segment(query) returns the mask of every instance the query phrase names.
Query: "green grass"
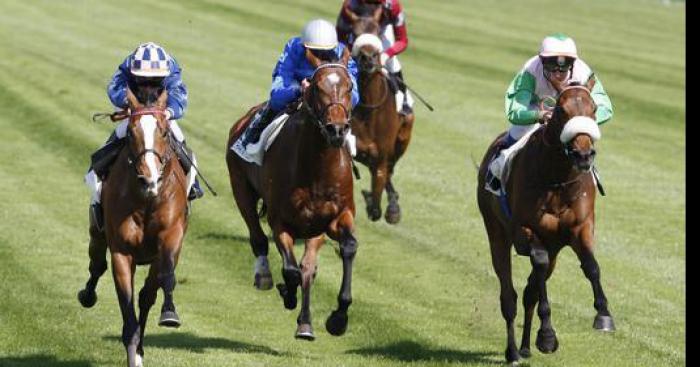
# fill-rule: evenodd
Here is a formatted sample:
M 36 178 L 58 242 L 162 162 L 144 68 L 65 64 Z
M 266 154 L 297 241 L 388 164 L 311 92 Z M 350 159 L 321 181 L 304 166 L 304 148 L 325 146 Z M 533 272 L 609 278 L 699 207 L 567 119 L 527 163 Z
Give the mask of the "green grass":
M 190 106 L 181 124 L 205 174 L 222 195 L 197 200 L 177 272 L 180 281 L 174 294 L 184 325 L 178 331 L 156 327 L 157 307 L 152 314 L 145 340 L 146 366 L 387 366 L 502 365 L 506 337 L 498 299 L 498 283 L 492 269 L 486 236 L 476 203 L 476 174 L 470 158 L 480 159 L 489 142 L 504 128 L 503 94 L 514 73 L 536 51 L 542 36 L 560 30 L 575 38 L 581 55 L 600 76 L 613 102 L 616 117 L 604 127 L 597 160 L 609 195 L 598 200 L 596 238 L 602 280 L 618 329 L 614 334 L 600 334 L 591 329 L 594 313 L 591 289 L 570 249 L 562 252 L 556 272 L 548 283 L 553 322 L 560 339 L 560 348 L 553 356 L 535 352 L 529 364 L 539 366 L 675 366 L 685 364 L 685 242 L 685 114 L 685 3 L 635 0 L 558 2 L 554 1 L 429 1 L 405 0 L 411 43 L 401 58 L 407 81 L 437 108 L 432 114 L 418 104 L 412 144 L 397 168 L 395 182 L 400 193 L 404 217 L 398 226 L 369 222 L 363 210 L 358 213 L 357 228 L 360 245 L 355 268 L 349 331 L 342 337 L 329 336 L 322 323 L 334 307 L 342 267 L 330 243 L 321 253 L 312 306 L 317 341 L 310 343 L 294 340 L 296 312 L 285 311 L 276 292 L 257 292 L 252 286 L 252 257 L 245 227 L 232 201 L 223 155 L 229 126 L 252 105 L 266 98 L 273 66 L 286 39 L 297 34 L 307 20 L 320 16 L 334 21 L 340 1 L 286 0 L 221 0 L 154 2 L 3 0 L 0 13 L 0 204 L 0 366 L 111 366 L 124 364 L 119 307 L 109 272 L 100 281 L 97 306 L 82 310 L 75 296 L 87 278 L 87 221 L 88 193 L 82 182 L 91 152 L 105 140 L 113 126 L 89 122 L 91 113 L 111 110 L 104 88 L 118 63 L 141 41 L 156 40 L 178 59 L 190 92 Z M 530 265 L 526 258 L 514 258 L 514 281 L 521 294 Z M 274 279 L 279 282 L 280 258 L 271 250 Z M 365 169 L 355 195 L 368 186 L 369 175 Z M 138 269 L 137 286 L 142 285 L 146 268 Z M 522 308 L 516 323 L 519 338 L 522 326 Z

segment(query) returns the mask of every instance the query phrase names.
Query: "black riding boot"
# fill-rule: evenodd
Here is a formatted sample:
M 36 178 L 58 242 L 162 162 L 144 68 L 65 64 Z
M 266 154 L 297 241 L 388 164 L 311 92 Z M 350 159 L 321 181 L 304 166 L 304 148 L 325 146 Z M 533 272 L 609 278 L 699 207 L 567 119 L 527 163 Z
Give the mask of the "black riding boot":
M 393 74 L 394 78 L 397 82 L 398 89 L 402 92 L 404 97 L 403 99 L 402 110 L 399 112 L 404 115 L 408 115 L 413 113 L 412 107 L 408 103 L 407 90 L 406 85 L 404 82 L 402 71 L 397 72 Z
M 253 144 L 257 143 L 263 130 L 265 129 L 276 115 L 276 112 L 270 108 L 268 103 L 263 109 L 257 112 L 249 126 L 243 138 L 242 144 L 245 148 L 249 144 Z
M 174 149 L 185 174 L 187 175 L 190 171 L 193 164 L 193 153 L 191 149 L 186 145 L 186 141 L 179 142 L 173 137 L 171 140 Z M 188 194 L 188 200 L 192 201 L 193 200 L 200 198 L 204 195 L 204 192 L 200 185 L 198 180 L 196 176 L 194 182 Z

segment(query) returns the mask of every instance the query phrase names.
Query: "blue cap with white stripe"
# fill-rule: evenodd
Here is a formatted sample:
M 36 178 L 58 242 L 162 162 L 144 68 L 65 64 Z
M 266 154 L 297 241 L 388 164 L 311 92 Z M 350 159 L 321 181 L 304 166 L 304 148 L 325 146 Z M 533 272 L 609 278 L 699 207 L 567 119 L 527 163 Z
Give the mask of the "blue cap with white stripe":
M 133 75 L 147 77 L 167 77 L 170 73 L 169 63 L 170 57 L 162 47 L 152 42 L 147 42 L 137 47 L 134 52 L 130 67 L 130 70 Z

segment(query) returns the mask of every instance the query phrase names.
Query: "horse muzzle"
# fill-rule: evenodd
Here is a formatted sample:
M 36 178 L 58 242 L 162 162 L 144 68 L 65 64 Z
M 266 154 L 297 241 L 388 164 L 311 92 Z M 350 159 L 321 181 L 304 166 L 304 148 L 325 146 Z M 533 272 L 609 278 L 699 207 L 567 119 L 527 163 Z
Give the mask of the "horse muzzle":
M 568 155 L 571 160 L 576 168 L 581 171 L 586 171 L 590 170 L 593 164 L 595 157 L 596 153 L 595 149 L 591 148 L 586 150 L 577 150 L 573 149 L 568 151 Z
M 338 148 L 342 146 L 345 140 L 346 135 L 350 130 L 350 125 L 347 121 L 343 123 L 329 123 L 325 124 L 323 131 L 328 143 L 333 147 Z
M 147 198 L 155 198 L 158 194 L 160 183 L 162 176 L 158 176 L 157 180 L 153 180 L 146 176 L 138 175 L 138 180 L 141 187 L 142 194 Z

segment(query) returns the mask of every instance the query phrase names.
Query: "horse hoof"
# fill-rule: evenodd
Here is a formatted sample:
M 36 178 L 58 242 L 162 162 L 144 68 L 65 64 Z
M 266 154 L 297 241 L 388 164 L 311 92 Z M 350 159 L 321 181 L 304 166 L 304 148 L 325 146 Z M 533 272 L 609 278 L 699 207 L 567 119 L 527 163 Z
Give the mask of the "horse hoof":
M 268 290 L 272 289 L 273 285 L 273 281 L 272 276 L 270 273 L 257 274 L 256 272 L 255 276 L 254 283 L 255 288 L 259 290 Z
M 84 289 L 78 292 L 78 299 L 81 304 L 84 308 L 90 308 L 94 306 L 96 304 L 97 298 L 96 292 L 93 291 L 91 292 L 88 291 Z
M 505 355 L 506 361 L 512 365 L 517 365 L 520 360 L 521 359 L 517 349 L 515 348 L 507 348 L 505 351 Z
M 611 316 L 596 315 L 593 325 L 594 329 L 606 332 L 612 332 L 616 330 L 613 319 Z
M 181 326 L 180 318 L 174 310 L 172 311 L 162 311 L 161 316 L 159 322 L 159 326 L 177 328 Z
M 521 348 L 519 352 L 520 356 L 523 358 L 530 358 L 531 356 L 531 352 L 529 348 Z
M 536 341 L 536 345 L 539 351 L 546 354 L 555 352 L 559 346 L 555 331 L 552 329 L 539 329 Z
M 396 224 L 400 221 L 401 217 L 401 213 L 400 208 L 398 205 L 389 205 L 387 208 L 385 215 L 385 220 L 390 224 Z
M 296 292 L 290 292 L 286 285 L 282 283 L 278 283 L 276 286 L 280 296 L 283 298 L 284 306 L 286 309 L 291 310 L 295 309 L 297 305 L 297 301 Z M 297 291 L 295 286 L 294 290 Z
M 299 324 L 296 331 L 295 338 L 309 341 L 313 341 L 315 340 L 315 336 L 313 332 L 312 327 L 310 324 Z
M 348 318 L 347 314 L 342 312 L 337 311 L 333 311 L 326 321 L 326 328 L 328 332 L 332 335 L 336 336 L 340 336 L 344 334 L 347 330 Z

